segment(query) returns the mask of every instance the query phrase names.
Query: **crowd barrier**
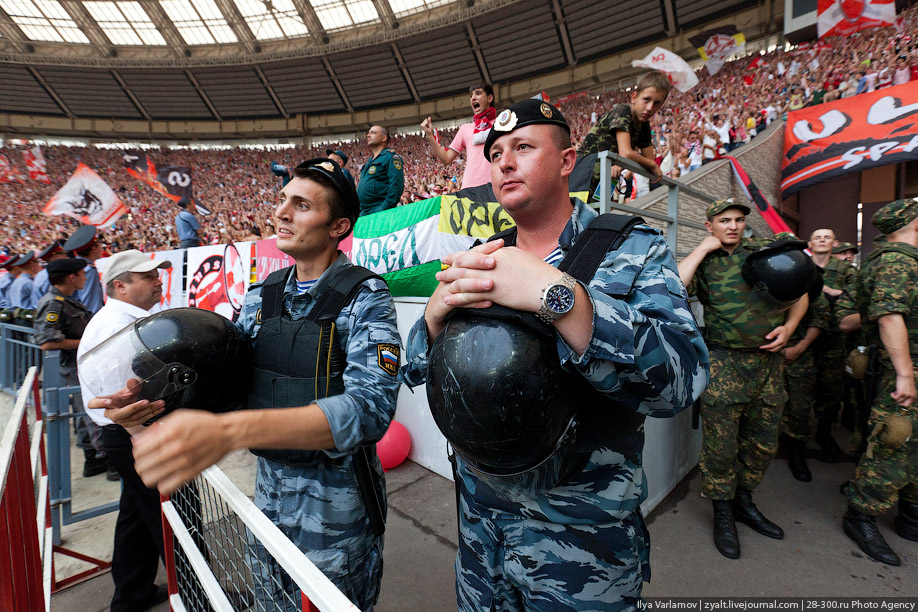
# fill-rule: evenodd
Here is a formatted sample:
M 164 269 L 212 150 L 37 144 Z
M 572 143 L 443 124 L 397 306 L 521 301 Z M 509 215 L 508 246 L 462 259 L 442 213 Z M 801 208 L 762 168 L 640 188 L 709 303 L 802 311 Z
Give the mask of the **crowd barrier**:
M 24 377 L 10 417 L 3 425 L 0 441 L 0 513 L 4 518 L 5 525 L 0 529 L 0 610 L 36 612 L 40 610 L 49 610 L 53 551 L 48 501 L 48 478 L 44 452 L 43 433 L 44 423 L 41 416 L 37 369 L 32 366 Z M 30 404 L 34 405 L 36 417 L 30 429 L 27 409 Z
M 217 466 L 208 469 L 168 498 L 162 498 L 162 512 L 170 606 L 176 612 L 255 610 L 262 612 L 342 612 L 359 610 L 229 479 Z
M 30 342 L 30 336 L 33 332 L 32 328 L 0 322 L 0 390 L 16 393 L 19 389 L 19 385 L 24 379 L 29 368 L 35 366 L 40 366 L 42 358 L 40 348 Z

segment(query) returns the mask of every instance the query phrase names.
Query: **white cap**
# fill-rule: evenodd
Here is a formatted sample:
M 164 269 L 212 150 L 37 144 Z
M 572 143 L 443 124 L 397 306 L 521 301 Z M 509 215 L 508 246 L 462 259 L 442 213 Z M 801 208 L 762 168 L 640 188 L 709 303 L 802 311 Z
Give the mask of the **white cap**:
M 115 278 L 127 272 L 143 273 L 156 269 L 167 269 L 172 267 L 172 263 L 167 260 L 154 260 L 150 256 L 135 249 L 131 249 L 123 252 L 117 253 L 109 259 L 103 273 L 102 283 L 105 287 Z

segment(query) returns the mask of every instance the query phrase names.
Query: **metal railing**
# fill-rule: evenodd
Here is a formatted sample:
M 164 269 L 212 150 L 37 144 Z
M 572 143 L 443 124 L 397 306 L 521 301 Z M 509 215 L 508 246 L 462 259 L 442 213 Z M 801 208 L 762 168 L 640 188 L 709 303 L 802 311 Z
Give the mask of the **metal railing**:
M 34 331 L 31 327 L 27 327 L 5 323 L 0 323 L 0 389 L 14 393 L 18 391 L 19 386 L 25 378 L 29 368 L 33 366 L 40 366 L 42 359 L 40 348 L 31 342 L 30 337 Z
M 710 203 L 717 198 L 677 180 L 664 176 L 659 182 L 667 188 L 667 214 L 661 214 L 613 202 L 611 196 L 611 171 L 613 164 L 648 178 L 652 178 L 647 170 L 637 163 L 609 151 L 600 151 L 597 156 L 600 163 L 599 214 L 618 210 L 667 223 L 666 234 L 667 244 L 674 254 L 677 253 L 678 231 L 680 226 L 707 231 L 705 225 L 679 218 L 679 204 L 680 196 L 685 195 Z

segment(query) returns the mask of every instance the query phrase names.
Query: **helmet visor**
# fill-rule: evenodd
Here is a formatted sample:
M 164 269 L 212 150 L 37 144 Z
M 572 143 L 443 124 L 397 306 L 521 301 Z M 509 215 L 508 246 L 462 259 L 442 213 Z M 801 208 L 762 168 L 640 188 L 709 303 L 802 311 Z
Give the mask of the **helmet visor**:
M 131 324 L 80 357 L 78 363 L 81 382 L 96 396 L 108 396 L 128 386 L 128 381 L 133 379 L 142 383 L 137 399 L 159 400 L 182 390 L 193 384 L 197 377 L 193 369 L 178 363 L 165 363 L 154 355 L 143 343 L 136 333 L 135 324 Z

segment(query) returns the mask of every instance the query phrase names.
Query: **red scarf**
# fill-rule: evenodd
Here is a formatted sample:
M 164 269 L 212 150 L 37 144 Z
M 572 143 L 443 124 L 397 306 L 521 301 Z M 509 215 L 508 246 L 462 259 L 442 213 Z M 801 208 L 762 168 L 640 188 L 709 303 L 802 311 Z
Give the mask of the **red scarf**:
M 478 114 L 475 114 L 473 120 L 475 133 L 484 132 L 490 130 L 496 118 L 496 108 L 492 106 L 486 110 Z

